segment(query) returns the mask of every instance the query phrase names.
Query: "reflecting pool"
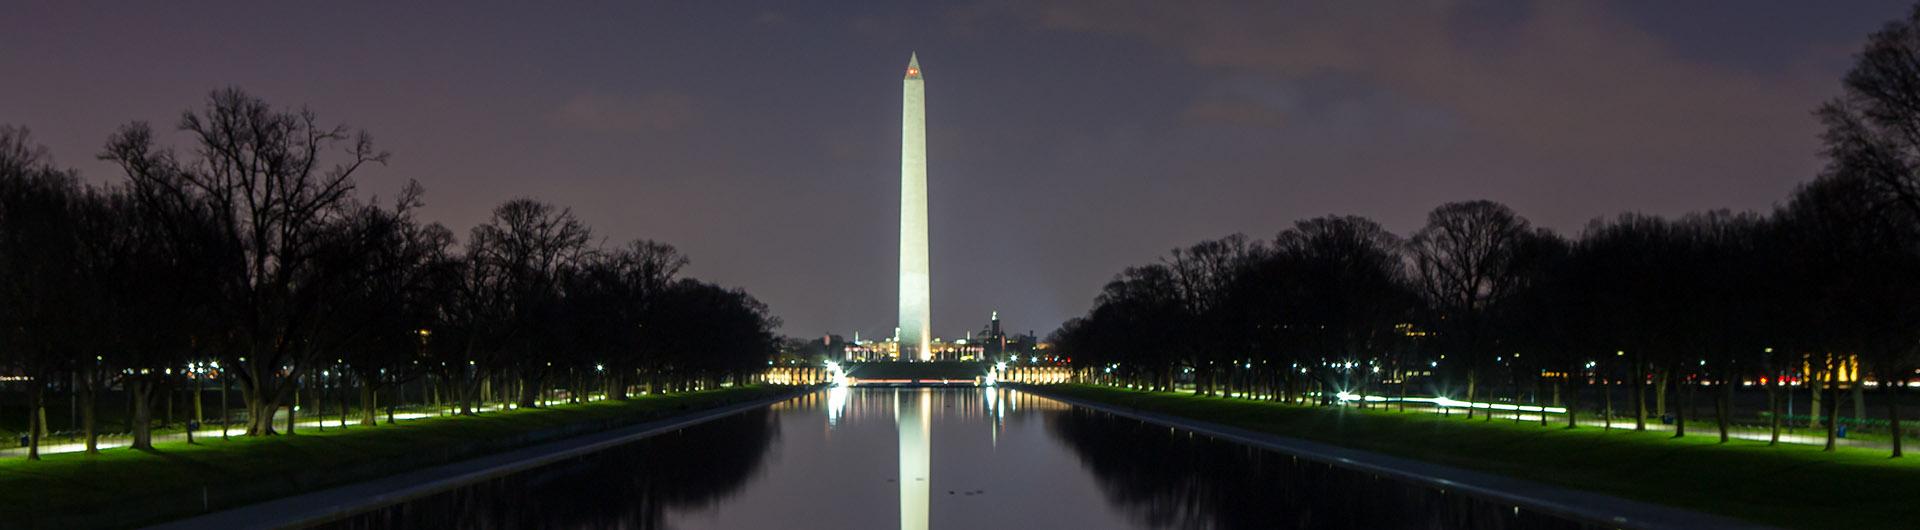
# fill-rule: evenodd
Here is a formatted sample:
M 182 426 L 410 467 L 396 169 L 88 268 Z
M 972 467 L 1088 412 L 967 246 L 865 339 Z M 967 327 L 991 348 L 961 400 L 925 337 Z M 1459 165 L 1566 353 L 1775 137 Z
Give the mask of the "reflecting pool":
M 805 528 L 838 529 L 893 528 L 1581 528 L 1578 524 L 1500 504 L 1317 463 L 1075 407 L 1009 389 L 835 388 L 602 452 L 363 514 L 332 525 L 339 528 Z

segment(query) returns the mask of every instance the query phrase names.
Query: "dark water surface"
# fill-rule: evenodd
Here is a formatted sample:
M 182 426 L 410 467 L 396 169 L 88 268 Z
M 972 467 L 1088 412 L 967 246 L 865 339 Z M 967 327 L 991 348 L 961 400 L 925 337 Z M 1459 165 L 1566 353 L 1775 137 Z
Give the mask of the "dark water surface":
M 1383 478 L 1079 408 L 1037 396 L 1007 389 L 839 389 L 821 392 L 584 457 L 371 512 L 331 525 L 338 528 L 816 528 L 820 529 L 1027 528 L 1329 528 L 1333 529 L 1580 528 L 1576 523 L 1436 489 Z

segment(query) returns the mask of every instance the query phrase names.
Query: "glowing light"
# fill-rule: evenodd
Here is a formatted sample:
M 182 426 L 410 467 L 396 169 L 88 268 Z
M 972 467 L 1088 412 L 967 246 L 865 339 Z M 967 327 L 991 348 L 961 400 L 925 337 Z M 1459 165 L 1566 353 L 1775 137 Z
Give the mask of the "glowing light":
M 1545 412 L 1551 414 L 1564 414 L 1567 410 L 1563 407 L 1549 407 L 1530 405 L 1518 405 L 1501 403 L 1471 402 L 1462 401 L 1444 397 L 1392 397 L 1372 395 L 1361 396 L 1344 391 L 1336 392 L 1336 398 L 1343 402 L 1363 400 L 1369 402 L 1410 402 L 1427 403 L 1446 408 L 1469 408 L 1527 412 Z
M 844 414 L 851 390 L 845 386 L 834 386 L 828 390 L 827 411 L 829 426 L 833 426 L 837 425 L 840 419 Z
M 835 387 L 844 387 L 850 385 L 850 379 L 838 363 L 830 360 L 825 362 L 829 377 L 829 384 Z

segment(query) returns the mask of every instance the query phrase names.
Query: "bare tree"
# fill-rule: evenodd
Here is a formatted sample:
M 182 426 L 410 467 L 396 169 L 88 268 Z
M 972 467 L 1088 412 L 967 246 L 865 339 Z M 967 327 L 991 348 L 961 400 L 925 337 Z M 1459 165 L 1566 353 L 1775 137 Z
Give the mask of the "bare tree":
M 43 148 L 34 143 L 25 128 L 0 127 L 0 363 L 27 378 L 28 412 L 28 459 L 39 459 L 39 441 L 48 430 L 45 424 L 44 394 L 48 381 L 73 358 L 72 344 L 83 307 L 65 293 L 85 283 L 79 272 L 80 235 L 76 229 L 81 212 L 84 193 L 74 173 L 55 168 Z
M 1879 190 L 1881 195 L 1906 209 L 1910 217 L 1920 218 L 1920 6 L 1916 6 L 1905 18 L 1888 23 L 1882 30 L 1871 35 L 1865 48 L 1857 55 L 1855 65 L 1843 79 L 1844 94 L 1824 105 L 1816 112 L 1827 128 L 1823 136 L 1831 168 L 1841 168 L 1865 180 Z
M 102 158 L 116 162 L 127 173 L 137 194 L 150 203 L 173 203 L 169 209 L 205 209 L 217 222 L 228 252 L 218 257 L 218 268 L 224 275 L 218 292 L 221 320 L 232 324 L 234 330 L 220 341 L 220 355 L 239 377 L 247 404 L 250 435 L 273 434 L 272 419 L 280 404 L 290 399 L 298 383 L 320 353 L 310 339 L 321 317 L 320 303 L 348 271 L 330 268 L 319 251 L 326 234 L 350 214 L 356 173 L 368 163 L 383 163 L 389 155 L 376 149 L 366 132 L 350 133 L 346 126 L 322 127 L 313 111 L 282 111 L 234 87 L 211 92 L 205 110 L 184 112 L 177 126 L 198 144 L 189 162 L 156 145 L 151 129 L 141 121 L 125 126 L 110 139 Z M 335 149 L 340 162 L 327 163 Z
M 1339 364 L 1348 390 L 1362 395 L 1383 370 L 1396 370 L 1407 343 L 1394 326 L 1409 322 L 1416 299 L 1408 284 L 1402 240 L 1373 221 L 1357 216 L 1329 216 L 1299 221 L 1276 237 L 1270 261 L 1282 262 L 1287 273 L 1268 276 L 1264 281 L 1289 284 L 1287 300 L 1277 302 L 1283 309 L 1282 328 L 1292 331 L 1298 345 L 1327 358 L 1315 360 Z M 1330 377 L 1336 372 L 1323 370 L 1323 377 Z
M 1455 354 L 1453 366 L 1467 374 L 1467 401 L 1473 400 L 1483 372 L 1495 357 L 1488 318 L 1491 308 L 1506 298 L 1515 283 L 1515 256 L 1524 238 L 1529 235 L 1530 223 L 1506 206 L 1482 200 L 1444 204 L 1429 213 L 1427 224 L 1410 239 L 1409 246 L 1416 285 L 1435 315 L 1433 319 L 1449 352 Z
M 1190 247 L 1174 249 L 1164 263 L 1172 275 L 1187 318 L 1183 323 L 1191 335 L 1183 344 L 1189 351 L 1189 359 L 1195 374 L 1195 394 L 1218 395 L 1220 379 L 1233 362 L 1232 354 L 1246 354 L 1251 342 L 1241 322 L 1235 321 L 1236 312 L 1226 310 L 1233 283 L 1253 263 L 1266 254 L 1265 245 L 1237 233 L 1217 240 L 1204 241 Z
M 1803 325 L 1811 334 L 1813 364 L 1825 364 L 1830 372 L 1838 372 L 1841 364 L 1854 357 L 1870 363 L 1869 370 L 1885 378 L 1890 418 L 1898 422 L 1897 384 L 1914 366 L 1914 346 L 1920 343 L 1920 312 L 1910 302 L 1920 294 L 1920 256 L 1915 250 L 1920 237 L 1906 211 L 1890 201 L 1873 199 L 1885 191 L 1860 174 L 1837 173 L 1824 176 L 1798 190 L 1780 215 L 1791 235 L 1792 253 L 1803 260 L 1801 271 L 1812 272 L 1799 280 L 1807 283 Z M 1840 376 L 1827 376 L 1826 395 L 1831 404 L 1827 426 L 1827 450 L 1833 450 L 1837 439 Z M 1899 436 L 1894 436 L 1894 455 L 1903 453 Z
M 489 222 L 474 228 L 469 242 L 471 267 L 495 278 L 492 284 L 500 293 L 508 322 L 502 342 L 521 390 L 517 403 L 523 407 L 538 406 L 537 393 L 547 374 L 551 361 L 541 356 L 553 337 L 549 334 L 560 300 L 559 286 L 567 268 L 574 266 L 587 252 L 591 231 L 568 210 L 531 199 L 510 200 L 496 208 Z

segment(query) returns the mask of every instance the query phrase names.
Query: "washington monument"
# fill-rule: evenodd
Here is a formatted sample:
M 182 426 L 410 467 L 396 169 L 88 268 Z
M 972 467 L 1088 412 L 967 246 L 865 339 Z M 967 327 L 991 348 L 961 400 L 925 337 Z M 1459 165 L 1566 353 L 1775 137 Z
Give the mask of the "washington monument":
M 931 359 L 930 336 L 930 286 L 927 211 L 927 184 L 925 138 L 924 83 L 916 53 L 910 59 L 903 82 L 903 117 L 902 128 L 900 250 L 898 342 L 903 360 L 910 355 L 922 361 Z

